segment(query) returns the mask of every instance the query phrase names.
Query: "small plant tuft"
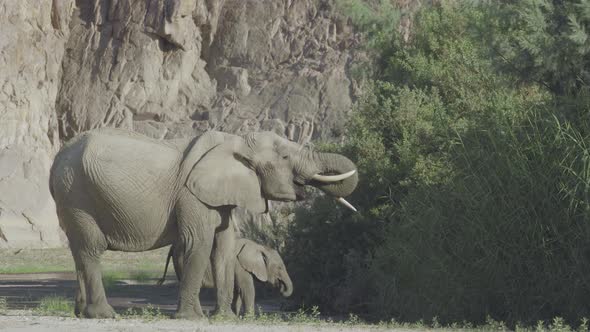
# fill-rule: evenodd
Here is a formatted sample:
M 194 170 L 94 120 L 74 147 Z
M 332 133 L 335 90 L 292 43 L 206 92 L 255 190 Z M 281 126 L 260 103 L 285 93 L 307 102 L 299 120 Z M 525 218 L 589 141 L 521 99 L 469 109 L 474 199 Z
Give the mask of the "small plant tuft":
M 312 323 L 321 323 L 320 316 L 319 306 L 313 306 L 309 309 L 307 309 L 303 306 L 297 310 L 294 314 L 288 315 L 287 319 L 291 323 L 303 323 L 307 324 Z
M 358 325 L 362 323 L 358 315 L 357 315 L 353 313 L 349 313 L 349 315 L 348 319 L 345 323 L 347 324 L 345 325 Z
M 555 317 L 552 321 L 552 322 L 549 326 L 549 330 L 552 332 L 572 332 L 572 328 L 568 325 L 565 322 L 563 318 L 559 317 Z
M 581 319 L 581 323 L 579 327 L 578 326 L 578 331 L 581 332 L 585 332 L 589 330 L 590 330 L 589 320 L 585 317 Z
M 8 306 L 7 301 L 5 297 L 0 297 L 0 315 L 2 315 L 6 314 L 7 310 L 8 310 Z
M 38 306 L 34 311 L 37 315 L 50 316 L 73 317 L 74 311 L 73 302 L 70 300 L 60 296 L 49 296 L 41 299 Z
M 280 314 L 272 313 L 264 313 L 259 306 L 259 314 L 257 315 L 252 314 L 243 316 L 240 320 L 247 323 L 252 323 L 266 325 L 275 325 L 280 324 L 285 322 L 283 318 Z
M 149 321 L 164 319 L 168 319 L 168 316 L 164 315 L 159 308 L 151 304 L 149 304 L 144 307 L 138 308 L 128 308 L 123 312 L 122 317 L 129 319 L 139 319 Z

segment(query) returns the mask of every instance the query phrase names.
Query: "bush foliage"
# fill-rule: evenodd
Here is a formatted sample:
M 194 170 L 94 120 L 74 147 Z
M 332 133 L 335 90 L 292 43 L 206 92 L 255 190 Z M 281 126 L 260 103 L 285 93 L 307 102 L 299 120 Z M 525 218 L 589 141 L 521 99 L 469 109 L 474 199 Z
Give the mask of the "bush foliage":
M 573 322 L 590 314 L 590 147 L 590 45 L 590 1 L 442 1 L 436 6 L 424 6 L 414 15 L 411 39 L 405 43 L 394 28 L 378 20 L 399 17 L 393 7 L 370 6 L 364 1 L 341 0 L 340 7 L 366 33 L 366 45 L 374 56 L 369 86 L 349 123 L 346 143 L 331 148 L 349 156 L 358 166 L 361 183 L 350 199 L 361 211 L 355 215 L 335 205 L 331 198 L 317 197 L 311 209 L 299 209 L 290 228 L 285 250 L 286 261 L 294 281 L 297 299 L 307 306 L 318 304 L 323 311 L 353 312 L 370 319 L 424 320 L 485 322 L 487 316 L 498 320 L 533 322 L 561 316 Z M 382 11 L 372 16 L 371 10 Z

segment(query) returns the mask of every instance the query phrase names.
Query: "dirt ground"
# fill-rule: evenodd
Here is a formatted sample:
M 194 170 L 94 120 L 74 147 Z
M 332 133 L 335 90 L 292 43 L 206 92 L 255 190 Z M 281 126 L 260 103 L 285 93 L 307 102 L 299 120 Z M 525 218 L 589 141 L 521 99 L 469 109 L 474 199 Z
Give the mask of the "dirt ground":
M 280 325 L 225 323 L 218 323 L 196 322 L 180 320 L 170 320 L 144 321 L 136 319 L 129 319 L 119 320 L 109 319 L 97 320 L 53 317 L 32 316 L 17 312 L 7 316 L 0 316 L 0 331 L 7 332 L 21 332 L 28 331 L 39 332 L 62 331 L 109 332 L 121 331 L 144 332 L 158 331 L 225 332 L 260 331 L 260 332 L 283 331 L 289 332 L 310 331 L 332 332 L 343 331 L 385 331 L 376 327 L 328 325 L 284 324 Z M 415 332 L 420 330 L 414 329 L 395 329 L 394 332 Z
M 156 323 L 144 323 L 132 319 L 112 320 L 79 320 L 74 318 L 52 317 L 38 317 L 34 311 L 42 299 L 48 297 L 61 297 L 73 300 L 77 284 L 70 252 L 67 248 L 50 249 L 0 250 L 0 298 L 6 301 L 8 311 L 7 315 L 0 315 L 0 331 L 52 331 L 56 330 L 75 331 L 86 329 L 90 331 L 148 331 L 152 326 L 154 331 L 223 331 L 217 327 L 213 329 L 202 323 L 182 322 L 166 319 Z M 168 278 L 162 286 L 157 286 L 156 282 L 163 270 L 168 248 L 163 248 L 154 251 L 139 253 L 106 252 L 102 258 L 103 275 L 116 276 L 116 280 L 106 290 L 109 302 L 119 314 L 123 314 L 128 308 L 155 307 L 165 316 L 169 316 L 176 310 L 178 290 L 173 269 L 169 269 Z M 271 299 L 262 298 L 256 302 L 266 312 L 276 312 L 281 310 L 281 302 Z M 214 310 L 214 292 L 210 289 L 203 289 L 201 295 L 204 312 Z M 126 275 L 131 277 L 135 274 L 142 273 L 151 277 L 142 281 L 121 277 Z
M 35 308 L 43 297 L 58 296 L 73 299 L 77 285 L 75 274 L 71 272 L 61 272 L 57 273 L 0 274 L 0 298 L 6 299 L 8 308 L 12 310 L 25 310 Z M 119 314 L 130 308 L 141 308 L 149 305 L 159 308 L 164 315 L 171 315 L 177 307 L 178 286 L 171 272 L 164 284 L 160 286 L 156 285 L 157 279 L 151 279 L 141 282 L 133 280 L 119 280 L 109 287 L 106 291 L 109 302 Z M 201 294 L 203 310 L 206 312 L 214 309 L 214 294 L 212 289 L 202 289 Z M 279 312 L 281 304 L 275 299 L 257 300 L 257 306 L 261 307 L 264 312 Z
M 8 308 L 5 314 L 0 316 L 0 331 L 38 331 L 42 332 L 57 331 L 84 331 L 88 332 L 117 331 L 217 331 L 221 332 L 260 331 L 367 331 L 383 330 L 376 327 L 362 326 L 350 326 L 323 324 L 287 324 L 244 322 L 197 322 L 167 319 L 176 310 L 177 284 L 173 279 L 168 279 L 164 285 L 160 286 L 155 285 L 155 279 L 142 282 L 127 280 L 119 281 L 106 291 L 110 303 L 120 315 L 128 308 L 138 308 L 150 305 L 158 308 L 167 318 L 152 320 L 123 318 L 119 319 L 104 319 L 98 320 L 48 316 L 39 316 L 34 310 L 42 298 L 50 296 L 59 296 L 73 299 L 76 285 L 75 275 L 71 272 L 65 273 L 0 274 L 0 298 L 6 299 Z M 276 300 L 269 299 L 256 302 L 265 313 L 278 312 L 282 309 Z M 212 311 L 214 304 L 212 290 L 203 290 L 202 302 L 204 311 Z
M 42 298 L 51 297 L 61 297 L 73 300 L 77 283 L 69 250 L 63 249 L 27 250 L 0 250 L 0 298 L 6 301 L 7 309 L 4 315 L 0 314 L 0 331 L 84 331 L 88 332 L 111 331 L 300 331 L 350 331 L 383 330 L 376 327 L 338 325 L 323 323 L 319 325 L 302 324 L 243 322 L 196 322 L 168 319 L 176 309 L 178 289 L 173 270 L 169 270 L 166 282 L 161 287 L 155 284 L 161 274 L 168 249 L 164 248 L 144 253 L 132 253 L 106 252 L 102 260 L 104 275 L 129 276 L 116 279 L 106 290 L 109 302 L 124 319 L 96 320 L 59 317 L 40 316 L 35 310 Z M 123 316 L 128 308 L 157 307 L 166 318 L 148 321 Z M 273 297 L 261 291 L 256 303 L 266 313 L 283 312 L 285 302 L 279 296 Z M 201 294 L 202 307 L 206 313 L 214 309 L 214 291 L 210 289 L 202 289 Z M 140 280 L 132 278 L 133 274 L 140 272 L 151 277 Z
M 85 331 L 89 332 L 108 331 L 272 331 L 343 331 L 343 326 L 297 325 L 275 325 L 235 322 L 237 323 L 214 322 L 216 323 L 181 321 L 165 318 L 160 320 L 122 319 L 95 320 L 60 317 L 38 316 L 34 311 L 41 299 L 50 296 L 58 296 L 73 299 L 77 283 L 73 272 L 52 273 L 4 274 L 0 276 L 0 298 L 6 299 L 8 309 L 5 315 L 0 315 L 0 331 Z M 177 293 L 177 284 L 171 277 L 161 286 L 156 286 L 155 280 L 147 280 L 140 283 L 133 280 L 119 280 L 107 290 L 108 301 L 120 315 L 128 308 L 138 308 L 150 305 L 159 308 L 162 314 L 169 317 L 176 309 Z M 276 300 L 268 299 L 256 302 L 265 313 L 278 312 L 282 309 Z M 204 289 L 202 296 L 203 308 L 205 312 L 212 310 L 214 306 L 212 290 Z M 354 327 L 345 327 L 346 331 L 374 330 L 374 328 Z
M 35 308 L 43 297 L 58 296 L 73 299 L 77 284 L 75 274 L 71 272 L 55 273 L 8 274 L 0 275 L 0 296 L 7 300 L 8 308 L 14 310 L 23 310 Z M 177 287 L 175 283 L 168 282 L 161 286 L 155 285 L 155 281 L 149 280 L 141 284 L 135 284 L 131 281 L 121 280 L 106 290 L 109 301 L 118 313 L 130 307 L 141 307 L 151 303 L 160 308 L 163 313 L 172 312 L 176 306 Z

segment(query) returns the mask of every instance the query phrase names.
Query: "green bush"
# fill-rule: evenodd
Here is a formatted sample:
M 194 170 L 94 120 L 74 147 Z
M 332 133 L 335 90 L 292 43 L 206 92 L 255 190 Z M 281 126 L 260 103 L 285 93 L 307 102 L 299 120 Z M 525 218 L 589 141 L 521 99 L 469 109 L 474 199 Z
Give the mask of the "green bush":
M 294 284 L 294 293 L 292 297 L 301 304 L 306 306 L 319 305 L 329 310 L 336 310 L 343 312 L 358 310 L 355 295 L 361 288 L 346 287 L 348 268 L 347 261 L 353 257 L 347 257 L 356 247 L 359 253 L 365 253 L 363 248 L 375 246 L 375 242 L 379 241 L 382 224 L 349 216 L 349 212 L 336 206 L 332 198 L 322 197 L 315 200 L 311 209 L 297 209 L 295 221 L 289 227 L 289 237 L 286 244 L 284 259 Z
M 399 222 L 388 224 L 384 241 L 371 264 L 371 271 L 382 296 L 373 301 L 371 312 L 377 315 L 394 316 L 405 320 L 430 319 L 437 316 L 444 321 L 466 320 L 480 322 L 488 315 L 504 320 L 532 322 L 561 315 L 573 321 L 590 314 L 587 300 L 590 290 L 585 280 L 590 265 L 588 240 L 590 235 L 587 210 L 588 199 L 580 200 L 580 180 L 587 182 L 589 177 L 580 178 L 578 172 L 590 165 L 582 160 L 590 151 L 578 141 L 572 128 L 564 128 L 548 115 L 545 119 L 540 116 L 527 123 L 500 133 L 476 130 L 462 134 L 462 144 L 451 148 L 454 174 L 449 182 L 438 185 L 419 184 L 407 195 L 401 206 Z M 576 172 L 568 167 L 579 162 Z
M 413 19 L 412 38 L 406 43 L 390 29 L 387 35 L 375 33 L 376 20 L 389 15 L 367 15 L 371 7 L 359 1 L 344 1 L 345 9 L 362 11 L 352 20 L 367 32 L 367 45 L 375 55 L 373 77 L 350 122 L 345 144 L 332 148 L 349 156 L 359 167 L 360 184 L 350 199 L 361 211 L 355 215 L 335 206 L 330 198 L 318 197 L 310 208 L 297 211 L 295 220 L 290 226 L 285 257 L 296 284 L 297 299 L 308 306 L 319 304 L 322 311 L 352 312 L 377 320 L 393 318 L 404 321 L 435 320 L 445 323 L 456 321 L 484 322 L 489 317 L 510 322 L 532 323 L 560 316 L 573 323 L 590 313 L 588 273 L 590 269 L 590 129 L 587 73 L 590 63 L 588 43 L 581 43 L 590 24 L 590 1 L 524 1 L 520 2 L 446 1 L 435 7 L 424 6 Z M 525 44 L 527 33 L 534 37 L 535 45 Z
M 241 232 L 241 236 L 245 238 L 250 239 L 257 243 L 267 246 L 281 252 L 283 251 L 288 234 L 288 224 L 292 217 L 291 206 L 287 204 L 280 205 L 280 202 L 279 207 L 274 210 L 270 211 L 268 215 L 262 215 L 258 218 L 254 218 L 250 217 L 240 221 L 239 227 Z

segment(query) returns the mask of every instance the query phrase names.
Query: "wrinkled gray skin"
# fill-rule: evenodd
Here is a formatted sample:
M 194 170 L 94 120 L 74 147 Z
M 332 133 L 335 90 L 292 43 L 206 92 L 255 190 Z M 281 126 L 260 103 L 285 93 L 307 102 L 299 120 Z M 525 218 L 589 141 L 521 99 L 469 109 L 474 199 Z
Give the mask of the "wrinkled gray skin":
M 258 244 L 248 239 L 241 238 L 236 241 L 235 252 L 235 272 L 234 281 L 235 283 L 233 305 L 234 312 L 239 315 L 243 304 L 244 314 L 249 315 L 254 314 L 255 304 L 255 296 L 254 277 L 260 281 L 280 289 L 281 294 L 285 297 L 291 296 L 293 290 L 293 286 L 283 261 L 279 254 L 276 250 Z M 165 280 L 170 259 L 172 258 L 177 278 L 180 282 L 182 274 L 182 262 L 177 255 L 174 254 L 175 247 L 171 246 L 166 262 L 164 273 L 158 284 L 162 285 Z M 211 266 L 210 264 L 206 270 L 201 287 L 210 288 L 215 287 Z
M 232 208 L 241 206 L 255 213 L 264 213 L 267 208 L 267 200 L 291 201 L 303 199 L 305 185 L 312 185 L 335 197 L 348 196 L 356 186 L 358 179 L 356 174 L 344 180 L 328 184 L 318 182 L 312 178 L 314 174 L 340 174 L 356 169 L 351 161 L 341 155 L 317 153 L 269 132 L 251 133 L 243 137 L 216 132 L 208 132 L 198 138 L 172 141 L 159 141 L 125 130 L 104 128 L 83 133 L 66 144 L 55 157 L 50 176 L 50 190 L 55 201 L 60 224 L 66 233 L 75 263 L 79 287 L 76 297 L 75 314 L 93 319 L 115 317 L 115 311 L 107 302 L 101 278 L 100 257 L 105 250 L 138 252 L 159 248 L 173 243 L 178 246 L 184 267 L 180 282 L 177 318 L 199 319 L 204 317 L 199 299 L 200 289 L 207 265 L 211 259 L 217 294 L 216 314 L 232 316 L 231 307 L 234 285 L 234 259 L 235 235 L 230 221 Z

